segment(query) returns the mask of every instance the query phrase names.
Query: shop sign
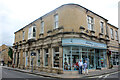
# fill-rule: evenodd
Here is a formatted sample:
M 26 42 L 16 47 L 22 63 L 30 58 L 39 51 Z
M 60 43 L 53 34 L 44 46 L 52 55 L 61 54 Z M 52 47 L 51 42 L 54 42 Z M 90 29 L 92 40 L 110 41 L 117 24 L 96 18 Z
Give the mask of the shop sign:
M 107 49 L 107 45 L 102 43 L 98 43 L 96 42 L 83 39 L 75 38 L 63 38 L 62 41 L 62 46 L 72 45 L 79 46 L 91 47 L 98 48 L 102 48 Z

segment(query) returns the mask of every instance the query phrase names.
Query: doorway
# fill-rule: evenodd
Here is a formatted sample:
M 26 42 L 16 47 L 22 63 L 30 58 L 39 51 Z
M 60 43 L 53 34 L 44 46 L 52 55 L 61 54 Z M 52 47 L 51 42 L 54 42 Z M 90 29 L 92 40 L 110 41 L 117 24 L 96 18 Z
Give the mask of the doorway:
M 95 51 L 96 63 L 96 69 L 101 69 L 101 65 L 100 56 L 100 52 L 97 48 Z

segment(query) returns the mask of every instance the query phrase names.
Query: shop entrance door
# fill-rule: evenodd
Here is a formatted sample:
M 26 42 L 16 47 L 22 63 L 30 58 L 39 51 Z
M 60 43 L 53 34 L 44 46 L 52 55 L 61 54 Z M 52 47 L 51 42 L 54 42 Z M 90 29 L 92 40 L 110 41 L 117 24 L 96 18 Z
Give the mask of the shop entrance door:
M 101 69 L 100 58 L 100 54 L 99 50 L 96 49 L 95 51 L 96 61 L 96 69 Z

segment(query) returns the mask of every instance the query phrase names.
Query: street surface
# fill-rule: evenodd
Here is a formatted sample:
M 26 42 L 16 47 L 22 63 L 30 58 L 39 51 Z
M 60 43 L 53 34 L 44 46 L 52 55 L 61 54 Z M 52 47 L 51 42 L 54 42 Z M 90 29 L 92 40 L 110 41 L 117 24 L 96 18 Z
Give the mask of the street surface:
M 119 80 L 120 72 L 120 71 L 118 71 L 116 72 L 107 74 L 98 76 L 90 77 L 88 78 L 103 78 L 103 79 L 107 78 L 105 79 L 110 78 L 108 79 L 113 78 L 119 78 L 115 80 Z
M 20 71 L 15 71 L 3 68 L 1 69 L 2 71 L 2 78 L 25 78 L 23 79 L 27 78 L 27 80 L 31 79 L 29 78 L 34 78 L 47 79 L 51 79 L 53 78 L 40 76 L 38 75 L 39 76 L 27 73 L 19 72 Z

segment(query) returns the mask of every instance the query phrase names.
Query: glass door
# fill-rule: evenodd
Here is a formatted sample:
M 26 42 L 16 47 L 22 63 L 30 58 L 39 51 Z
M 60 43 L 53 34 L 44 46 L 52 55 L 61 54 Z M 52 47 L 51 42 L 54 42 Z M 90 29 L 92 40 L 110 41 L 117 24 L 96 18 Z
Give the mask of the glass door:
M 96 69 L 101 68 L 100 59 L 100 54 L 99 50 L 97 50 L 95 51 L 96 61 Z

